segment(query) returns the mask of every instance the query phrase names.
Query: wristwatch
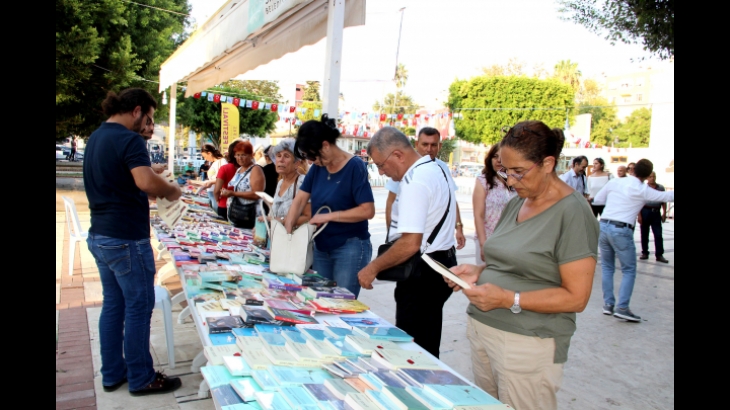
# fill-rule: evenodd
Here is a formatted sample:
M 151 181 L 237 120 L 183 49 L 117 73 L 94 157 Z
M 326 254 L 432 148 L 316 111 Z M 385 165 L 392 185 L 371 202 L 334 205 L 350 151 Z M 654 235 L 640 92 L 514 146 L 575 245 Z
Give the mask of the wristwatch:
M 512 313 L 516 314 L 521 313 L 522 309 L 520 305 L 520 293 L 518 290 L 515 294 L 514 299 L 514 303 L 510 309 Z

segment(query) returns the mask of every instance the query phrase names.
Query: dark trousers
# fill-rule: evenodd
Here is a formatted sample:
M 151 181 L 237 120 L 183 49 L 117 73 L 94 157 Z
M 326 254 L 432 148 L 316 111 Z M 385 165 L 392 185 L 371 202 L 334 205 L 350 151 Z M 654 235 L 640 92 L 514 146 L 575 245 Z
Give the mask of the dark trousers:
M 642 254 L 649 255 L 649 230 L 653 231 L 655 246 L 655 257 L 663 256 L 664 251 L 663 242 L 661 209 L 644 207 L 641 212 L 642 220 L 640 228 L 641 236 Z
M 443 315 L 443 306 L 453 292 L 446 283 L 441 275 L 433 270 L 423 261 L 420 266 L 420 276 L 397 283 L 394 296 L 396 303 L 396 326 L 415 338 L 414 342 L 419 345 L 438 359 L 441 338 Z M 453 246 L 450 250 L 428 253 L 433 259 L 448 267 L 456 266 L 456 252 Z

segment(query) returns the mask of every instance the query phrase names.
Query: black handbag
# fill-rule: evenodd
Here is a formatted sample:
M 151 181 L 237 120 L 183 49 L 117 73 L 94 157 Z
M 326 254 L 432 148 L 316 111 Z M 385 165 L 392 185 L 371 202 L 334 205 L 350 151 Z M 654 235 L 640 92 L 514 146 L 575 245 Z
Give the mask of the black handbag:
M 419 251 L 404 262 L 398 265 L 386 269 L 378 273 L 376 278 L 380 280 L 391 281 L 404 281 L 410 278 L 416 278 L 420 276 L 421 257 L 422 253 Z M 445 213 L 427 240 L 427 249 L 433 242 L 437 236 L 445 221 L 449 212 L 451 199 L 451 190 L 446 176 L 442 168 L 437 163 L 436 165 L 443 173 L 449 187 L 449 198 Z M 390 249 L 397 240 L 392 242 L 388 242 L 378 247 L 378 258 Z M 389 236 L 389 226 L 386 236 L 386 241 Z
M 236 227 L 246 229 L 253 229 L 255 226 L 257 215 L 257 201 L 249 204 L 242 204 L 239 198 L 233 197 L 228 208 L 228 220 Z M 241 179 L 243 181 L 246 177 L 256 165 L 247 170 Z

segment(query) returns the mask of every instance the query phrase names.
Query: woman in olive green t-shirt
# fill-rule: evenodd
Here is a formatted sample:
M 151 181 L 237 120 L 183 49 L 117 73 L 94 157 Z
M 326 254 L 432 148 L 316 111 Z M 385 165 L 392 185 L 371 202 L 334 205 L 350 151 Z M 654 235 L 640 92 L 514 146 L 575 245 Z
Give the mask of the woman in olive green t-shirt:
M 561 129 L 550 130 L 542 121 L 525 121 L 511 128 L 500 144 L 502 165 L 501 174 L 520 196 L 508 202 L 494 233 L 483 246 L 485 265 L 462 265 L 452 268 L 453 272 L 474 286 L 470 289 L 462 289 L 450 281 L 455 291 L 462 290 L 470 300 L 468 334 L 472 350 L 472 366 L 477 384 L 501 401 L 518 409 L 557 409 L 556 395 L 562 380 L 562 373 L 571 337 L 575 330 L 575 313 L 583 311 L 590 297 L 596 263 L 599 226 L 585 198 L 558 178 L 555 169 L 565 138 Z

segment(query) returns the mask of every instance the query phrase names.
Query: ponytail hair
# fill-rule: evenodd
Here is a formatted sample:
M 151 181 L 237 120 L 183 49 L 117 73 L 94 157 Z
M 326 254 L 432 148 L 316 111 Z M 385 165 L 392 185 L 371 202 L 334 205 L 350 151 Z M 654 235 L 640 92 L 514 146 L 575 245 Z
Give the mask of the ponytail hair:
M 540 121 L 523 121 L 510 128 L 500 144 L 500 148 L 508 147 L 517 151 L 527 160 L 538 164 L 548 157 L 554 157 L 556 166 L 565 142 L 565 136 L 563 130 L 559 128 L 550 129 L 546 124 Z

